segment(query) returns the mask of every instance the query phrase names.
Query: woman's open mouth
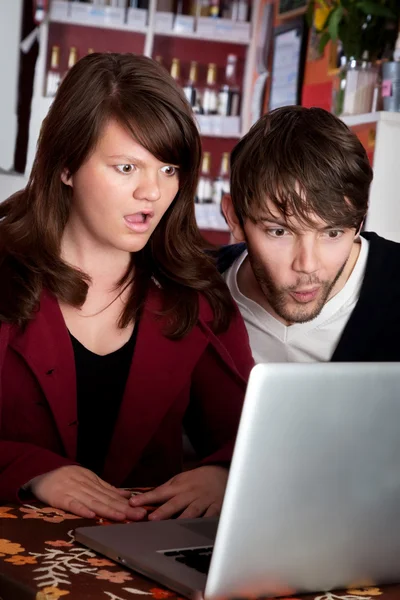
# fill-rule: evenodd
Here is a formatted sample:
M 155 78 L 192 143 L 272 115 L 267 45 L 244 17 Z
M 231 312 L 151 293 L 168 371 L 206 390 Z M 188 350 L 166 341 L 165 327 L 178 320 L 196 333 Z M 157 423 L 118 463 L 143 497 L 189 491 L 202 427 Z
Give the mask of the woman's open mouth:
M 154 217 L 154 211 L 142 211 L 130 215 L 126 215 L 124 218 L 126 224 L 129 229 L 137 233 L 143 233 L 147 232 L 150 227 L 152 218 Z

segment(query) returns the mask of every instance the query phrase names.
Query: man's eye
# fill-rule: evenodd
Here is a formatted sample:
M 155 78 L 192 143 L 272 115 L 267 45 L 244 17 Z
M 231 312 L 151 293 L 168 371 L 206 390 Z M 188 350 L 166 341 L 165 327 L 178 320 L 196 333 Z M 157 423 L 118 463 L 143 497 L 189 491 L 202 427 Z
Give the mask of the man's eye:
M 274 228 L 276 229 L 271 229 L 267 230 L 267 233 L 273 237 L 284 237 L 287 232 L 287 230 L 283 228 Z
M 116 167 L 118 171 L 122 173 L 127 174 L 131 173 L 134 169 L 134 165 L 132 164 L 125 164 L 121 165 L 117 165 Z
M 330 230 L 328 233 L 328 237 L 331 239 L 336 239 L 340 237 L 343 233 L 343 231 L 339 230 Z

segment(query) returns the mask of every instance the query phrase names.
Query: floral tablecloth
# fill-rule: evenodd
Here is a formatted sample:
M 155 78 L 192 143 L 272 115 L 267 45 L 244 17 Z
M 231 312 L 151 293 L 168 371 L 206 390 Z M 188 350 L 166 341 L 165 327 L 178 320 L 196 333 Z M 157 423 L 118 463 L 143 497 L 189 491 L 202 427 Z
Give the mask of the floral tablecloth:
M 93 520 L 82 519 L 58 509 L 53 509 L 36 503 L 34 504 L 0 506 L 0 600 L 67 600 L 147 600 L 178 599 L 177 595 L 161 587 L 157 584 L 75 543 L 73 533 L 75 528 L 95 524 L 101 526 L 108 525 L 107 521 L 101 519 Z M 313 600 L 377 600 L 400 600 L 400 585 L 378 588 L 374 587 L 335 593 L 318 594 L 308 597 Z

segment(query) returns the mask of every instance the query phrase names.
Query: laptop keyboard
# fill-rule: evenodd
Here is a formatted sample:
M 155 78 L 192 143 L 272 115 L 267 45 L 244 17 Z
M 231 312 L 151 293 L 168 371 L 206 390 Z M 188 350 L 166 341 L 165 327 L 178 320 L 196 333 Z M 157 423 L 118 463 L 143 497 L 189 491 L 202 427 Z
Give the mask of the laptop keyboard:
M 211 558 L 213 549 L 213 545 L 207 547 L 202 547 L 185 549 L 166 551 L 165 550 L 164 555 L 172 558 L 179 562 L 184 564 L 194 569 L 203 574 L 207 574 L 210 566 Z

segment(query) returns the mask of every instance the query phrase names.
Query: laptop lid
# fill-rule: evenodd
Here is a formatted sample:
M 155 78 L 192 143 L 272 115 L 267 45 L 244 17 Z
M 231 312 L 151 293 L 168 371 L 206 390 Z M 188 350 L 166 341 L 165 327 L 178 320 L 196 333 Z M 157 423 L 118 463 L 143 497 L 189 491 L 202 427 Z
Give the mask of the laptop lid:
M 272 364 L 255 366 L 251 374 L 205 592 L 206 598 L 230 597 L 271 596 L 400 581 L 400 388 L 400 364 L 313 363 L 309 364 Z

